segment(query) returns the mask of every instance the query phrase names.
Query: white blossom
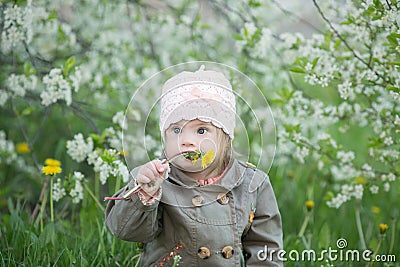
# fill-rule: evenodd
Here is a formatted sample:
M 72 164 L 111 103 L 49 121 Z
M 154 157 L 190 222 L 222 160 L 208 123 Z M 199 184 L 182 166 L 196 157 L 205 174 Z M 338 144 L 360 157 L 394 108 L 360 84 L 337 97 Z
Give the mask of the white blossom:
M 130 175 L 128 168 L 121 162 L 123 161 L 118 161 L 116 162 L 117 166 L 117 175 L 123 176 L 122 177 L 122 179 L 124 183 L 127 183 L 129 181 Z
M 79 92 L 78 91 L 80 87 L 80 84 L 82 80 L 82 76 L 81 69 L 80 67 L 76 67 L 74 73 L 70 75 L 70 80 L 71 78 L 73 88 L 75 92 Z
M 0 130 L 0 163 L 10 164 L 16 160 L 17 159 L 17 155 L 15 151 L 15 147 L 13 142 L 11 140 L 7 140 L 6 135 L 6 134 L 4 131 Z
M 387 175 L 388 181 L 393 182 L 396 180 L 396 176 L 392 173 L 390 173 Z
M 66 191 L 65 190 L 62 186 L 62 182 L 60 178 L 58 178 L 56 182 L 53 185 L 52 191 L 53 189 L 52 196 L 53 200 L 57 202 L 61 199 L 66 195 Z
M 90 152 L 92 152 L 93 148 L 93 142 L 92 138 L 88 137 L 85 142 L 82 134 L 80 133 L 75 135 L 73 140 L 68 140 L 67 143 L 67 152 L 71 157 L 73 159 L 79 163 L 80 162 L 84 161 Z
M 3 107 L 9 98 L 9 95 L 6 90 L 0 90 L 0 106 Z
M 119 151 L 123 150 L 122 149 L 122 145 L 121 134 L 116 132 L 114 128 L 113 127 L 109 127 L 105 129 L 105 131 L 108 144 L 109 142 L 110 147 Z
M 337 166 L 333 165 L 330 169 L 333 177 L 337 180 L 339 181 L 342 180 L 347 180 L 351 178 L 357 177 L 359 174 L 359 172 L 351 165 L 347 164 L 342 166 Z
M 104 185 L 106 182 L 112 171 L 112 168 L 107 163 L 103 162 L 104 163 L 99 166 L 99 178 L 102 185 Z
M 306 147 L 296 147 L 296 152 L 295 150 L 294 156 L 302 163 L 306 162 L 305 161 L 305 157 L 309 155 L 309 149 Z
M 390 188 L 390 185 L 387 181 L 385 184 L 384 182 L 384 190 L 385 192 L 389 192 Z
M 98 152 L 95 150 L 92 151 L 87 154 L 87 161 L 89 165 L 95 165 L 95 164 L 98 159 L 102 160 L 101 159 Z
M 125 116 L 124 112 L 120 111 L 118 112 L 113 116 L 112 121 L 114 124 L 118 124 L 121 128 L 122 129 L 126 130 L 127 128 L 125 124 L 124 125 Z
M 71 87 L 69 83 L 63 77 L 61 69 L 55 68 L 50 71 L 50 73 L 43 78 L 43 82 L 46 86 L 45 90 L 40 94 L 41 99 L 44 106 L 48 106 L 55 103 L 59 100 L 64 100 L 68 106 L 72 101 L 71 91 Z
M 378 194 L 379 191 L 379 187 L 376 185 L 371 185 L 373 186 L 369 186 L 371 187 L 369 188 L 371 193 L 374 194 Z
M 69 194 L 72 198 L 72 202 L 76 204 L 83 200 L 84 194 L 82 184 L 84 177 L 85 176 L 81 173 L 76 171 L 73 176 L 74 176 L 75 184 L 74 188 L 69 192 Z
M 7 7 L 4 11 L 4 24 L 1 37 L 1 48 L 3 53 L 7 53 L 16 46 L 24 41 L 28 44 L 32 41 L 33 34 L 32 23 L 32 10 L 30 4 L 25 7 L 20 7 L 16 5 L 11 7 Z
M 345 99 L 345 100 L 349 98 L 350 96 L 354 97 L 354 95 L 351 95 L 352 91 L 352 87 L 351 89 L 352 83 L 350 81 L 346 81 L 341 84 L 338 85 L 338 90 L 341 98 Z
M 393 144 L 393 140 L 391 136 L 389 136 L 385 138 L 384 141 L 383 141 L 386 146 L 391 146 Z
M 345 196 L 339 193 L 337 196 L 328 201 L 327 200 L 327 205 L 330 207 L 336 208 L 337 209 L 344 203 L 349 199 Z
M 354 195 L 356 199 L 362 199 L 363 195 L 363 191 L 364 189 L 363 185 L 359 184 L 355 186 L 354 187 Z
M 83 181 L 84 177 L 84 176 L 81 172 L 75 171 L 74 174 L 73 174 L 76 179 L 80 181 Z
M 355 158 L 355 153 L 352 151 L 347 152 L 343 151 L 338 151 L 336 156 L 338 160 L 339 160 L 343 163 L 348 163 L 352 162 Z
M 6 82 L 6 86 L 13 94 L 17 96 L 24 97 L 26 92 L 27 91 L 31 91 L 35 89 L 37 85 L 37 77 L 34 75 L 27 76 L 23 75 L 18 75 L 12 74 L 7 78 Z

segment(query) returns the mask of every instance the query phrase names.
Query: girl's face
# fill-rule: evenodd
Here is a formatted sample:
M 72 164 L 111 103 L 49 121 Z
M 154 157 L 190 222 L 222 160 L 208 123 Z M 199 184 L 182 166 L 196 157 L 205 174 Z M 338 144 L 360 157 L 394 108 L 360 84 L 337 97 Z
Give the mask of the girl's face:
M 217 128 L 210 123 L 197 120 L 188 121 L 182 120 L 176 123 L 171 124 L 165 133 L 165 153 L 167 158 L 170 159 L 176 155 L 189 151 L 197 151 L 199 150 L 205 153 L 212 149 L 216 155 L 218 154 L 217 135 L 218 128 Z M 186 159 L 182 156 L 175 159 L 172 163 L 174 165 L 186 172 L 190 173 L 204 171 L 201 167 L 201 160 L 198 160 L 194 165 L 190 159 Z M 214 162 L 207 166 L 211 167 L 213 165 Z

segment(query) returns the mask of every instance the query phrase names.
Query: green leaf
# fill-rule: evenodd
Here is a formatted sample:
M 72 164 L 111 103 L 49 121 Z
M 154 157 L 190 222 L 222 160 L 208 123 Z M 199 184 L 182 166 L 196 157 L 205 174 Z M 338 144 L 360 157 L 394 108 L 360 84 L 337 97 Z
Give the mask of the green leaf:
M 31 114 L 32 114 L 33 108 L 30 106 L 28 107 L 23 110 L 22 109 L 21 115 L 23 116 L 27 116 Z
M 342 39 L 337 39 L 334 45 L 335 50 L 338 48 L 342 41 L 340 40 Z
M 70 73 L 69 72 L 75 65 L 76 60 L 74 56 L 71 56 L 71 57 L 66 60 L 68 61 L 66 61 L 64 66 L 63 71 L 64 76 L 66 76 Z
M 248 4 L 249 4 L 250 7 L 259 7 L 263 5 L 259 2 L 260 1 L 255 0 L 249 0 Z
M 234 32 L 233 37 L 235 40 L 244 40 L 243 36 L 241 34 L 235 33 Z
M 292 72 L 299 73 L 306 73 L 305 69 L 301 67 L 297 66 L 293 66 L 288 69 Z
M 388 85 L 387 87 L 386 85 L 386 90 L 398 92 L 400 92 L 400 88 L 390 85 Z
M 328 248 L 331 243 L 331 232 L 328 224 L 326 223 L 324 223 L 321 228 L 318 235 L 318 244 L 320 248 Z
M 393 65 L 400 66 L 400 62 L 398 61 L 392 61 L 394 62 L 389 62 L 386 64 Z
M 27 60 L 24 64 L 24 73 L 27 77 L 28 76 L 31 74 L 31 70 L 32 66 L 30 62 L 28 61 Z
M 383 8 L 383 6 L 381 2 L 379 1 L 381 0 L 373 0 L 373 3 L 374 5 L 377 10 L 382 10 Z
M 95 147 L 102 146 L 104 142 L 105 138 L 104 134 L 101 135 L 103 136 L 101 136 L 97 134 L 93 133 L 89 135 L 92 139 L 95 145 Z
M 333 197 L 334 199 L 334 193 L 332 191 L 328 191 L 325 195 L 324 197 L 324 201 L 328 201 L 332 199 Z
M 398 45 L 398 40 L 396 39 L 400 38 L 400 35 L 395 33 L 391 33 L 391 34 L 387 36 L 387 40 L 389 41 L 390 45 L 394 46 L 392 47 L 397 47 Z
M 319 59 L 319 57 L 316 57 L 312 62 L 313 69 L 315 67 Z

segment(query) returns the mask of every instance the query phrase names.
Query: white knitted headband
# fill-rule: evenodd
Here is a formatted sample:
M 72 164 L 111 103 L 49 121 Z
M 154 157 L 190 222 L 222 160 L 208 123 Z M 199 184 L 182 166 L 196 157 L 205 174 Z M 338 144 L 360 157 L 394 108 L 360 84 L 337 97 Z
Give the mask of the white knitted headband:
M 225 77 L 222 73 L 214 71 L 204 71 L 204 64 L 197 72 L 189 72 L 185 71 L 178 74 L 166 81 L 163 87 L 161 99 L 160 126 L 161 133 L 164 137 L 164 131 L 173 123 L 183 120 L 191 120 L 198 119 L 206 122 L 210 122 L 215 126 L 220 128 L 233 139 L 235 126 L 236 114 L 235 99 L 230 82 Z

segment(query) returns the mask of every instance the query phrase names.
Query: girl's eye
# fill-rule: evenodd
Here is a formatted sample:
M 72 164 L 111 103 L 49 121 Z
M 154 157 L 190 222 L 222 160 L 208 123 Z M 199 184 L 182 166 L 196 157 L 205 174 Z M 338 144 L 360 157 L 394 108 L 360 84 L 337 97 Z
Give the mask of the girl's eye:
M 177 127 L 174 127 L 173 129 L 173 133 L 178 134 L 181 132 L 181 129 Z
M 197 133 L 198 131 L 198 134 L 205 134 L 207 131 L 207 129 L 203 128 L 199 128 L 201 129 L 198 129 Z

